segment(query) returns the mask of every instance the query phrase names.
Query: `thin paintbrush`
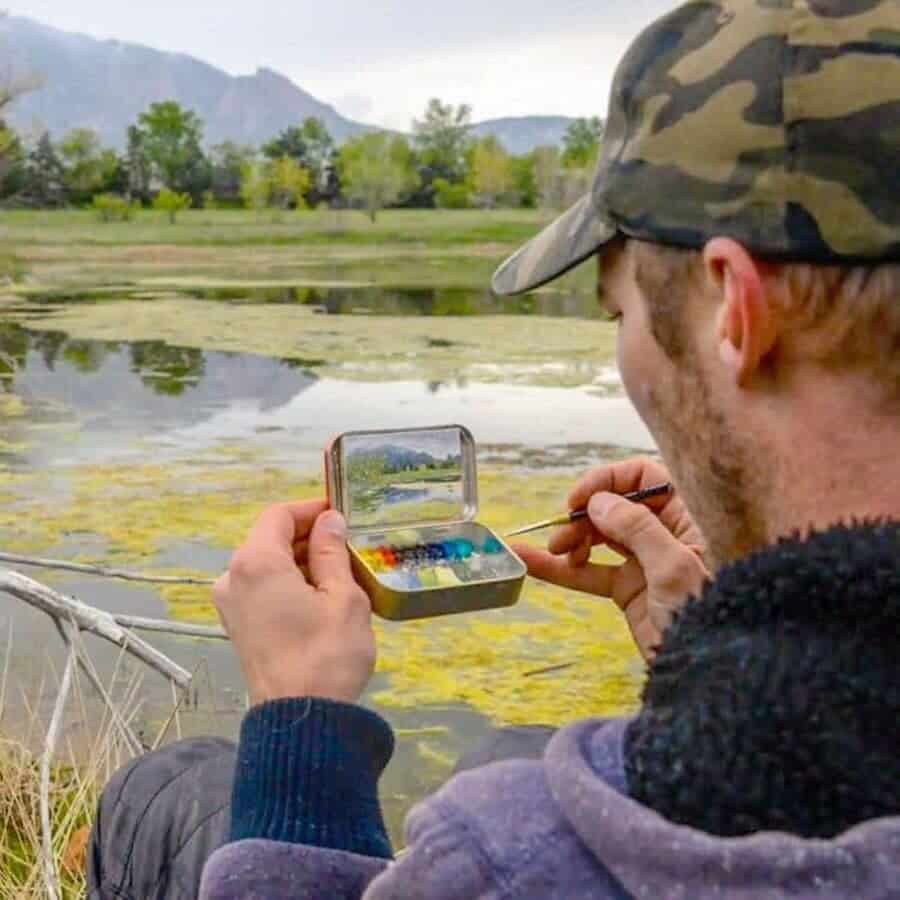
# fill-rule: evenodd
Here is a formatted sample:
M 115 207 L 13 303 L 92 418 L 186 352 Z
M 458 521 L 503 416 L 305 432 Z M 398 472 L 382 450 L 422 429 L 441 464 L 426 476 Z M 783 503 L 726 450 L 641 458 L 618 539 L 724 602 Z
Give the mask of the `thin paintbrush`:
M 567 513 L 548 520 L 530 525 L 509 533 L 505 537 L 514 537 L 553 527 L 574 523 L 588 517 L 588 512 L 586 508 Z M 674 489 L 672 484 L 668 483 L 624 495 L 624 499 L 637 503 L 672 493 Z

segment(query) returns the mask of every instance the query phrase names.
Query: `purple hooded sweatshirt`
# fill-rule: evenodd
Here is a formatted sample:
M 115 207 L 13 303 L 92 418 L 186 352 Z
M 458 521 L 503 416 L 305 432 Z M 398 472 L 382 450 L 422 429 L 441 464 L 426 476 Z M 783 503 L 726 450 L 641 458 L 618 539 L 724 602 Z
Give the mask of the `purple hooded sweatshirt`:
M 900 817 L 867 822 L 832 840 L 805 840 L 774 832 L 724 840 L 672 824 L 624 795 L 623 739 L 626 721 L 587 721 L 561 731 L 551 743 L 542 762 L 504 762 L 461 775 L 411 813 L 407 825 L 408 850 L 394 863 L 323 849 L 261 841 L 243 841 L 218 850 L 206 867 L 201 900 L 401 900 L 464 900 L 512 898 L 528 900 L 618 900 L 625 897 L 682 900 L 711 897 L 756 900 L 774 898 L 834 900 L 900 898 Z
M 879 900 L 900 897 L 900 829 L 897 758 L 900 747 L 900 524 L 835 529 L 804 541 L 791 540 L 723 571 L 700 600 L 687 606 L 670 628 L 650 675 L 641 712 L 635 719 L 582 721 L 555 734 L 541 761 L 504 761 L 458 776 L 412 812 L 407 821 L 407 849 L 394 861 L 378 858 L 386 842 L 365 839 L 358 822 L 374 823 L 373 834 L 383 833 L 374 785 L 390 753 L 377 735 L 388 726 L 365 710 L 309 707 L 276 722 L 274 712 L 251 713 L 245 725 L 233 804 L 233 843 L 213 854 L 204 872 L 201 900 L 614 900 L 625 898 Z M 715 837 L 755 821 L 799 822 L 812 811 L 803 831 L 744 829 L 744 837 Z M 330 723 L 331 764 L 315 754 L 327 744 L 316 722 Z M 858 824 L 839 833 L 815 818 Z M 710 821 L 708 832 L 674 823 L 680 821 Z M 831 839 L 802 839 L 797 833 L 836 833 Z M 279 840 L 239 839 L 264 834 Z M 652 796 L 654 809 L 637 801 Z M 295 800 L 297 816 L 286 815 Z

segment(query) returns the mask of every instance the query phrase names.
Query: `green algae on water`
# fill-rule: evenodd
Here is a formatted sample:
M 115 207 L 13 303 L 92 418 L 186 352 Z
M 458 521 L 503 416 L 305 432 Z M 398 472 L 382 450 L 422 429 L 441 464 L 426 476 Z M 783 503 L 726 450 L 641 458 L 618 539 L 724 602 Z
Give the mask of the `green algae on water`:
M 517 724 L 538 721 L 557 726 L 578 717 L 617 714 L 635 707 L 643 677 L 641 663 L 622 618 L 612 603 L 529 581 L 519 606 L 509 610 L 398 625 L 376 621 L 381 679 L 371 699 L 381 708 L 403 710 L 465 705 L 498 723 Z M 214 454 L 185 463 L 132 465 L 75 466 L 69 472 L 72 493 L 58 504 L 48 505 L 42 497 L 23 495 L 15 506 L 0 508 L 0 544 L 10 550 L 44 555 L 80 535 L 102 543 L 103 563 L 170 574 L 214 577 L 220 572 L 182 567 L 161 569 L 156 562 L 170 548 L 190 543 L 216 549 L 223 566 L 265 505 L 288 498 L 300 500 L 320 497 L 323 487 L 318 479 L 300 477 L 270 465 L 243 447 L 239 456 L 226 455 L 227 466 Z M 570 477 L 487 468 L 480 479 L 482 521 L 501 532 L 529 517 L 537 518 L 558 509 L 570 486 Z M 208 624 L 217 620 L 208 587 L 166 586 L 159 593 L 174 619 Z M 540 677 L 526 677 L 533 670 L 573 663 L 569 670 Z M 23 534 L 22 521 L 30 523 Z
M 30 330 L 65 332 L 74 340 L 146 342 L 161 341 L 178 347 L 225 352 L 247 352 L 283 359 L 318 360 L 317 374 L 347 381 L 467 381 L 485 383 L 515 383 L 551 387 L 573 387 L 596 384 L 615 364 L 615 326 L 601 321 L 533 316 L 426 317 L 390 316 L 320 316 L 308 307 L 287 305 L 236 305 L 185 299 L 149 302 L 112 301 L 108 303 L 54 307 L 42 315 L 29 313 L 26 324 Z

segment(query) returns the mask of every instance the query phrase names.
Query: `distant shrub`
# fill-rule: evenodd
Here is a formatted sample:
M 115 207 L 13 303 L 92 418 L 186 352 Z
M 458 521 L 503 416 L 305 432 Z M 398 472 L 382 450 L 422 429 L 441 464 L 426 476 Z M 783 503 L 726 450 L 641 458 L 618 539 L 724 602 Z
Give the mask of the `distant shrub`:
M 130 221 L 140 208 L 139 201 L 130 202 L 122 196 L 110 193 L 105 193 L 93 196 L 92 207 L 97 213 L 101 221 L 106 223 Z
M 179 213 L 191 208 L 192 204 L 192 197 L 188 194 L 183 194 L 172 191 L 168 189 L 162 189 L 153 201 L 153 208 L 166 213 L 171 224 L 176 224 L 177 216 Z
M 216 210 L 220 208 L 219 203 L 213 191 L 207 190 L 203 195 L 203 208 L 206 210 Z
M 470 207 L 470 196 L 467 187 L 463 184 L 453 184 L 443 179 L 436 179 L 434 183 L 436 206 L 441 209 L 465 209 Z

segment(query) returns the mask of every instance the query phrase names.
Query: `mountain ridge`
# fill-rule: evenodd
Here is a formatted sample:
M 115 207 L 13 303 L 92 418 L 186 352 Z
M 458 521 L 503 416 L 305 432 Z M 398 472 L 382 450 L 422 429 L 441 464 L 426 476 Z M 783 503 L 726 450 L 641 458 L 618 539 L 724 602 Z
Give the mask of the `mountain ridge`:
M 48 131 L 56 138 L 76 127 L 96 130 L 105 145 L 123 150 L 128 127 L 153 103 L 171 99 L 197 112 L 205 124 L 204 143 L 210 146 L 226 140 L 258 146 L 311 115 L 321 119 L 338 142 L 380 128 L 353 120 L 301 88 L 287 76 L 267 66 L 259 66 L 253 74 L 232 75 L 187 53 L 161 50 L 112 38 L 102 39 L 62 30 L 23 16 L 0 17 L 0 51 L 14 74 L 37 73 L 45 85 L 15 101 L 9 115 L 10 122 L 21 131 Z M 472 130 L 475 136 L 495 135 L 512 153 L 525 153 L 542 143 L 560 143 L 571 119 L 560 116 L 517 116 L 476 123 Z

